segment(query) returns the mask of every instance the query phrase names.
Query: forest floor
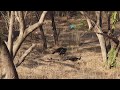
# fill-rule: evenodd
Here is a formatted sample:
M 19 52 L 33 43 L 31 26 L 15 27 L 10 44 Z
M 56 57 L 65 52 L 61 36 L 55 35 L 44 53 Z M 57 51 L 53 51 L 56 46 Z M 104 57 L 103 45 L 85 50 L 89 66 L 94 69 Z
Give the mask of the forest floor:
M 65 19 L 62 20 L 62 18 L 60 22 L 58 18 L 56 22 L 57 30 L 59 29 L 60 30 L 59 43 L 59 47 L 66 47 L 67 49 L 66 55 L 68 56 L 70 55 L 78 57 L 81 57 L 81 59 L 77 61 L 74 62 L 69 60 L 66 61 L 62 60 L 61 56 L 57 54 L 51 54 L 56 47 L 55 45 L 54 47 L 54 42 L 52 34 L 51 21 L 48 20 L 45 26 L 44 27 L 45 34 L 47 38 L 48 49 L 43 52 L 42 51 L 42 40 L 39 38 L 36 39 L 38 40 L 31 39 L 30 41 L 26 40 L 23 44 L 20 50 L 17 55 L 16 60 L 19 56 L 23 55 L 22 54 L 33 42 L 36 43 L 36 46 L 32 52 L 28 55 L 23 63 L 17 68 L 18 74 L 21 79 L 111 79 L 120 78 L 120 66 L 115 67 L 117 68 L 107 69 L 105 68 L 102 59 L 100 46 L 97 37 L 93 31 L 89 31 L 87 30 L 88 28 L 84 21 L 81 23 L 81 20 L 79 19 L 74 19 L 76 18 L 66 20 L 66 17 Z M 71 30 L 69 29 L 69 25 L 74 23 L 75 25 L 78 24 L 82 24 L 83 25 L 75 29 Z M 117 60 L 119 61 L 120 56 L 119 54 Z M 54 60 L 49 59 L 52 57 Z

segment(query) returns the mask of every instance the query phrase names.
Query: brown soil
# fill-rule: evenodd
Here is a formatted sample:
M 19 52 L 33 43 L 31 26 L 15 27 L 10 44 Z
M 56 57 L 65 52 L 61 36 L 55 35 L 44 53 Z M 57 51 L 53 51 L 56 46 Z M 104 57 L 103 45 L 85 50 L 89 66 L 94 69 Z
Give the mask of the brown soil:
M 72 21 L 80 23 L 80 19 L 68 19 L 70 20 L 65 19 L 64 21 L 65 23 L 57 21 L 56 20 L 58 29 L 60 29 L 61 30 L 59 38 L 59 46 L 62 46 L 67 48 L 68 49 L 66 53 L 66 55 L 73 55 L 81 58 L 82 59 L 75 62 L 67 60 L 68 61 L 63 61 L 61 56 L 57 54 L 51 54 L 55 47 L 54 48 L 54 43 L 52 33 L 50 21 L 47 21 L 47 27 L 46 25 L 44 26 L 45 34 L 47 37 L 48 44 L 48 48 L 46 51 L 42 52 L 42 41 L 41 39 L 33 40 L 28 41 L 26 40 L 17 55 L 16 59 L 20 56 L 21 56 L 24 51 L 28 48 L 33 41 L 37 44 L 33 51 L 26 57 L 26 59 L 17 69 L 19 76 L 22 79 L 109 79 L 120 78 L 120 69 L 118 65 L 116 68 L 109 69 L 109 70 L 105 68 L 102 60 L 101 51 L 98 40 L 94 32 L 90 31 L 87 31 L 88 26 L 87 28 L 86 26 L 77 30 L 69 30 L 68 25 L 69 25 L 69 21 L 73 23 L 74 22 Z M 117 60 L 119 61 L 119 56 Z M 49 59 L 52 58 L 53 58 L 53 60 Z M 120 33 L 119 30 L 118 33 Z

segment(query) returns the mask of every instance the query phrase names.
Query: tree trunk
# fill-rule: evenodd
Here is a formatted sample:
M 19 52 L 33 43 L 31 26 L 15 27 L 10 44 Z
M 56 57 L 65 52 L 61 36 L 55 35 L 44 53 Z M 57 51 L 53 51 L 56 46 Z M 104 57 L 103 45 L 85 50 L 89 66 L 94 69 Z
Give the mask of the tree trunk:
M 97 36 L 99 40 L 102 54 L 103 60 L 103 62 L 106 62 L 107 58 L 107 54 L 106 49 L 105 40 L 103 36 L 99 34 L 96 33 Z M 95 27 L 95 32 L 102 33 L 102 31 L 100 25 L 100 11 L 96 11 L 97 20 L 96 29 Z
M 13 57 L 14 59 L 16 55 L 23 42 L 26 38 L 26 37 L 40 26 L 42 25 L 46 14 L 47 14 L 47 11 L 43 11 L 43 12 L 40 17 L 39 21 L 36 23 L 35 23 L 24 30 L 23 36 L 21 33 L 15 42 L 13 48 Z M 23 28 L 21 26 L 20 29 L 21 27 L 20 32 L 23 32 Z M 20 18 L 20 20 L 21 20 L 21 19 Z
M 43 42 L 43 50 L 47 49 L 47 42 L 46 37 L 43 30 L 43 26 L 42 25 L 38 28 L 40 29 L 41 35 Z M 39 20 L 39 15 L 37 11 L 36 13 L 36 18 L 38 22 Z
M 90 31 L 92 28 L 93 27 L 91 22 L 89 18 L 86 17 L 87 23 Z
M 58 34 L 56 29 L 56 25 L 54 20 L 54 16 L 55 12 L 53 11 L 50 12 L 52 23 L 52 27 L 53 33 L 55 44 L 56 45 L 58 45 Z
M 100 11 L 100 18 L 99 16 L 100 20 L 100 26 L 102 29 L 102 11 Z
M 110 22 L 110 18 L 111 16 L 109 12 L 108 13 L 108 30 L 111 30 Z
M 14 20 L 13 16 L 14 16 L 12 13 L 14 12 L 11 13 L 12 14 L 11 16 L 11 21 L 10 21 L 11 23 L 9 27 L 10 27 L 9 31 L 8 32 L 9 34 L 8 41 L 9 39 L 8 43 L 3 41 L 4 40 L 1 40 L 2 37 L 0 37 L 1 50 L 0 49 L 1 53 L 0 52 L 1 56 L 1 60 L 2 64 L 1 63 L 2 73 L 2 78 L 5 79 L 18 79 L 18 75 L 14 64 L 13 61 L 15 57 L 23 42 L 29 34 L 33 32 L 35 30 L 41 25 L 43 24 L 44 19 L 47 12 L 48 11 L 43 11 L 43 13 L 42 13 L 40 18 L 38 22 L 37 22 L 25 29 L 24 22 L 23 13 L 20 11 L 17 12 L 16 10 L 14 13 L 15 15 L 15 17 L 19 24 L 19 29 L 20 33 L 18 37 L 14 42 L 15 43 L 11 45 L 12 41 L 11 36 L 12 38 L 13 31 L 12 33 L 13 27 L 12 29 L 13 23 L 13 18 Z M 34 46 L 34 45 L 26 51 L 20 59 L 22 61 L 18 64 L 20 65 L 21 63 L 30 52 Z M 13 56 L 11 53 L 12 50 Z M 10 48 L 14 47 L 13 48 L 13 49 Z M 9 45 L 11 46 L 8 46 Z
M 8 49 L 10 53 L 11 57 L 13 55 L 12 51 L 13 47 L 13 38 L 12 40 L 13 30 L 14 18 L 14 12 L 12 10 L 11 13 L 9 23 L 9 31 L 8 38 L 8 42 L 7 46 L 8 44 Z
M 4 42 L 3 40 L 1 47 L 1 54 L 2 68 L 2 79 L 18 79 L 18 75 L 13 62 L 12 57 L 11 57 L 7 47 L 5 43 Z
M 38 28 L 40 28 L 42 40 L 43 40 L 43 50 L 47 49 L 47 45 L 46 36 L 45 37 L 42 25 Z
M 103 60 L 105 63 L 107 59 L 107 54 L 106 50 L 104 37 L 102 35 L 96 34 L 99 40 L 101 49 Z M 97 31 L 100 32 L 100 30 Z
M 107 58 L 106 46 L 105 45 L 105 40 L 103 36 L 97 33 L 103 33 L 100 26 L 100 11 L 96 11 L 95 13 L 97 17 L 97 24 L 95 21 L 91 20 L 91 22 L 95 25 L 94 32 L 96 32 L 96 34 L 100 43 L 101 50 L 103 61 L 104 62 L 106 62 Z M 86 13 L 82 11 L 80 11 L 81 13 L 82 14 L 87 17 L 90 18 L 87 14 L 88 13 Z

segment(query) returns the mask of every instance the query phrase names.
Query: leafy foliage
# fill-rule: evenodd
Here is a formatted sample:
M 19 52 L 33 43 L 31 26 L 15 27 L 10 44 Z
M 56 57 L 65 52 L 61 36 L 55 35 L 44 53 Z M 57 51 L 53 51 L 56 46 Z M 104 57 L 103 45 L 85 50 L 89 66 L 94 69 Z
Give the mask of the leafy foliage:
M 116 48 L 111 48 L 111 49 L 108 53 L 108 59 L 107 63 L 109 67 L 113 67 L 116 66 L 116 57 L 117 53 L 115 49 Z
M 115 11 L 113 13 L 112 11 L 111 19 L 112 29 L 115 29 L 115 25 L 118 20 L 117 16 L 118 18 L 118 13 L 119 12 Z
M 110 51 L 108 53 L 108 59 L 107 63 L 109 67 L 110 68 L 116 66 L 116 62 L 117 64 L 116 60 L 117 54 L 117 50 L 115 48 L 111 47 Z M 118 12 L 117 11 L 113 11 L 111 14 L 111 19 L 110 17 L 111 21 L 112 29 L 113 30 L 116 28 L 115 25 L 117 23 L 118 19 Z

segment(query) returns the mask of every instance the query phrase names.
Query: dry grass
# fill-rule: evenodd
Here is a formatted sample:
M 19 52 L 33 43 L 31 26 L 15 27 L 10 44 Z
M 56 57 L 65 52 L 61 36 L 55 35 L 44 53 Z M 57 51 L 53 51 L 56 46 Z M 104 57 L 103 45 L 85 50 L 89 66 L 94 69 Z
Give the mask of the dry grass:
M 59 23 L 59 29 L 61 29 L 60 38 L 59 36 L 60 45 L 68 48 L 66 55 L 73 55 L 79 57 L 81 56 L 81 60 L 80 60 L 76 62 L 68 61 L 63 61 L 61 57 L 57 54 L 51 54 L 55 47 L 53 47 L 53 42 L 54 44 L 53 38 L 51 35 L 52 31 L 49 25 L 50 25 L 51 22 L 49 22 L 48 25 L 48 27 L 44 27 L 45 29 L 45 33 L 47 36 L 48 45 L 48 49 L 44 52 L 41 51 L 42 47 L 41 42 L 41 40 L 34 41 L 37 45 L 35 49 L 28 55 L 26 59 L 17 69 L 19 76 L 22 79 L 117 79 L 115 78 L 119 79 L 120 77 L 120 69 L 119 67 L 108 70 L 109 69 L 105 69 L 104 64 L 103 64 L 101 55 L 100 48 L 98 40 L 96 36 L 93 32 L 86 32 L 82 30 L 79 30 L 77 31 L 79 35 L 76 36 L 76 31 L 73 30 L 69 31 L 68 32 L 68 27 L 66 27 L 66 24 L 63 24 Z M 25 42 L 18 53 L 16 59 L 20 56 L 22 55 L 23 51 L 27 49 L 32 41 L 30 42 Z M 73 22 L 73 20 L 70 20 L 70 22 Z M 51 58 L 55 59 L 53 60 L 49 59 Z M 76 40 L 77 42 L 78 45 L 76 45 Z M 65 27 L 66 29 L 63 28 Z
M 49 22 L 48 27 L 45 27 L 46 31 L 45 32 L 48 38 L 47 39 L 49 43 L 48 44 L 49 46 L 45 53 L 41 53 L 41 52 L 36 50 L 39 48 L 42 48 L 40 42 L 39 44 L 39 40 L 37 43 L 39 47 L 36 47 L 32 53 L 27 57 L 25 61 L 21 66 L 17 68 L 18 74 L 19 72 L 19 77 L 23 79 L 118 79 L 120 78 L 119 67 L 115 68 L 109 70 L 105 68 L 103 63 L 102 60 L 99 43 L 95 33 L 82 30 L 77 30 L 77 34 L 76 36 L 76 31 L 73 30 L 69 31 L 68 28 L 67 23 L 64 23 L 62 22 L 58 24 L 57 25 L 61 31 L 59 39 L 60 46 L 64 46 L 68 48 L 66 55 L 73 55 L 79 57 L 81 56 L 81 60 L 77 61 L 78 62 L 67 61 L 63 61 L 61 57 L 57 54 L 54 55 L 50 53 L 54 50 L 53 43 L 54 43 L 53 38 L 52 36 L 51 38 L 51 28 L 49 27 L 50 23 Z M 74 21 L 73 19 L 69 20 L 69 21 L 74 23 Z M 80 21 L 78 18 L 75 23 L 80 22 Z M 54 60 L 50 60 L 50 58 L 54 58 Z M 119 57 L 117 58 L 119 59 Z M 119 60 L 117 61 L 119 62 Z M 76 45 L 77 44 L 79 45 Z

